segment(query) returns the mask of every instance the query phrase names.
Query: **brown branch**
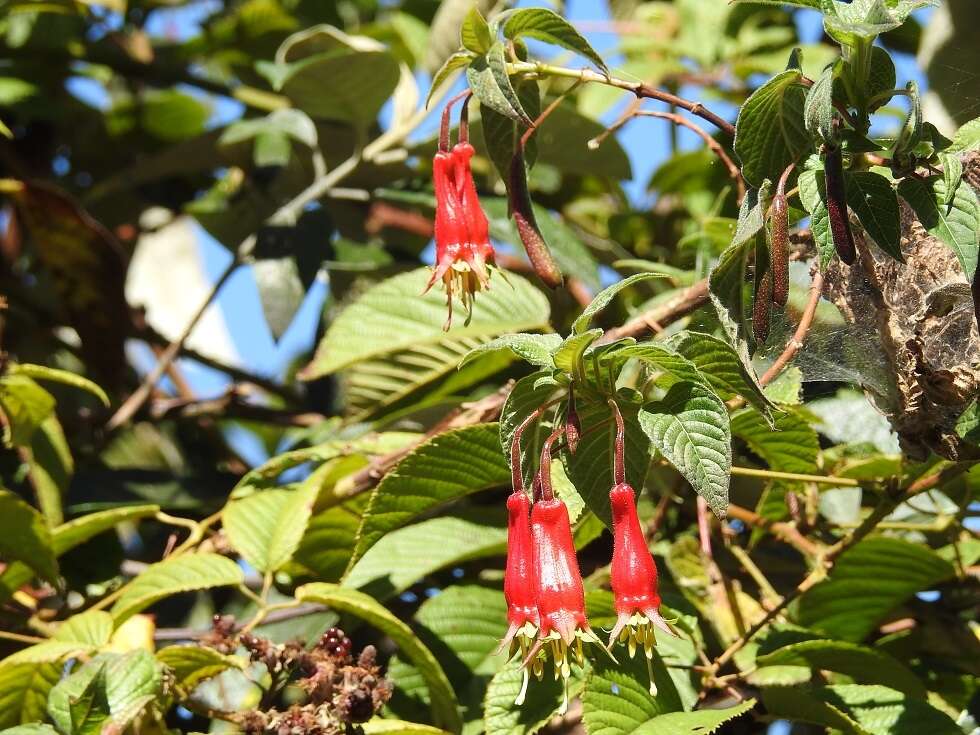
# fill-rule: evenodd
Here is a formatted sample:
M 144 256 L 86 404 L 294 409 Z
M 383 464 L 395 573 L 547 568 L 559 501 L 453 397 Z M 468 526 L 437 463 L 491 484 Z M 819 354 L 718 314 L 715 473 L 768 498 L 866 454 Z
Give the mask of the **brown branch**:
M 822 548 L 801 534 L 794 524 L 776 521 L 764 517 L 750 510 L 734 504 L 728 504 L 728 516 L 754 527 L 766 530 L 792 546 L 805 555 L 812 557 L 818 556 Z
M 725 166 L 738 189 L 738 197 L 739 203 L 744 198 L 746 191 L 745 183 L 739 168 L 718 141 L 697 124 L 676 113 L 647 110 L 639 109 L 643 99 L 639 97 L 631 103 L 620 117 L 602 133 L 589 141 L 587 146 L 591 149 L 595 149 L 611 134 L 625 126 L 629 121 L 638 117 L 651 117 L 666 120 L 673 124 L 687 128 L 699 136 L 713 153 L 718 157 Z
M 217 397 L 205 399 L 185 398 L 159 399 L 150 406 L 150 415 L 155 420 L 178 418 L 243 418 L 285 426 L 306 427 L 318 425 L 326 419 L 324 415 L 314 412 L 299 413 L 251 403 L 244 400 L 246 394 L 237 386 L 231 386 L 226 392 Z
M 599 340 L 600 344 L 614 341 L 626 337 L 638 337 L 648 333 L 651 323 L 663 327 L 691 313 L 708 302 L 708 280 L 704 279 L 683 290 L 663 303 L 656 306 L 632 318 L 621 326 L 607 330 L 604 336 Z

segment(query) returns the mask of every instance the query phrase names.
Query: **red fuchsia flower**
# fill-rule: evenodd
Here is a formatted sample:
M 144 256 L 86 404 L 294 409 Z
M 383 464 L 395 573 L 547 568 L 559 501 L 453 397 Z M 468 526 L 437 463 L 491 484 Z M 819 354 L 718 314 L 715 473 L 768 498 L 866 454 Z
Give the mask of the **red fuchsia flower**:
M 433 184 L 436 203 L 435 229 L 436 257 L 435 267 L 424 292 L 428 291 L 439 279 L 443 282 L 447 295 L 448 317 L 444 329 L 451 327 L 454 292 L 458 292 L 465 308 L 470 316 L 475 293 L 489 287 L 488 264 L 494 264 L 494 251 L 490 243 L 488 221 L 480 205 L 473 178 L 470 163 L 474 150 L 468 139 L 465 102 L 460 120 L 458 143 L 449 150 L 449 124 L 452 100 L 444 110 L 439 140 L 439 147 L 433 161 Z
M 651 694 L 656 695 L 657 691 L 654 681 L 651 664 L 656 639 L 654 629 L 658 628 L 669 634 L 673 633 L 659 611 L 661 601 L 658 591 L 658 578 L 656 566 L 647 546 L 645 537 L 638 518 L 633 487 L 625 482 L 625 436 L 623 420 L 615 401 L 609 400 L 617 425 L 615 445 L 614 474 L 615 484 L 609 494 L 613 521 L 614 549 L 611 567 L 611 583 L 614 595 L 617 620 L 610 634 L 609 647 L 613 646 L 617 638 L 626 643 L 631 657 L 635 655 L 638 645 L 642 645 L 647 661 Z
M 539 676 L 543 665 L 539 652 L 552 653 L 555 678 L 562 677 L 564 686 L 564 698 L 560 714 L 567 708 L 567 685 L 571 672 L 570 665 L 572 648 L 580 665 L 584 662 L 582 642 L 600 643 L 586 619 L 584 589 L 577 561 L 567 508 L 563 501 L 554 497 L 550 475 L 551 445 L 564 430 L 560 428 L 547 439 L 542 449 L 539 473 L 542 498 L 533 504 L 531 512 L 531 526 L 537 584 L 537 605 L 540 627 L 539 639 L 525 661 L 525 666 L 531 666 Z
M 508 608 L 507 616 L 509 627 L 499 647 L 498 652 L 509 646 L 510 657 L 520 650 L 522 659 L 528 655 L 539 630 L 539 620 L 536 597 L 537 588 L 534 563 L 530 517 L 531 501 L 527 494 L 522 490 L 516 490 L 507 498 L 508 520 L 508 534 L 507 557 L 504 581 L 504 593 Z M 514 704 L 523 704 L 528 684 L 528 672 L 524 668 L 522 686 Z

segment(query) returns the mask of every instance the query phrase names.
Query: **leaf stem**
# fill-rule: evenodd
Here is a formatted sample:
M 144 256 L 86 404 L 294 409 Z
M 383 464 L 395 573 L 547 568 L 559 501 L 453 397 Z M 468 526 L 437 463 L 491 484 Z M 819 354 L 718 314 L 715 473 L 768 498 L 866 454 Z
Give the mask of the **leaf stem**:
M 766 479 L 808 482 L 820 484 L 854 487 L 860 486 L 860 482 L 852 478 L 846 478 L 831 476 L 814 475 L 783 472 L 745 467 L 733 466 L 730 473 L 734 476 L 757 477 Z

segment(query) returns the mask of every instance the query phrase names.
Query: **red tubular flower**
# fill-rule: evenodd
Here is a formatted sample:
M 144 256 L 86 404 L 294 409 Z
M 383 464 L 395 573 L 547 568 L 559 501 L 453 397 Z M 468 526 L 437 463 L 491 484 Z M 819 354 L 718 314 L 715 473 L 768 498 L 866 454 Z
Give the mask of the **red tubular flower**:
M 489 240 L 488 221 L 480 205 L 469 163 L 475 151 L 467 139 L 466 105 L 460 119 L 459 142 L 449 151 L 449 124 L 452 100 L 444 109 L 439 141 L 439 148 L 433 160 L 433 184 L 436 201 L 435 234 L 436 252 L 435 268 L 425 289 L 427 292 L 437 280 L 442 280 L 447 294 L 448 316 L 445 328 L 451 327 L 454 290 L 458 292 L 465 308 L 471 314 L 473 300 L 477 292 L 489 286 L 489 275 L 486 265 L 494 263 L 494 252 Z
M 575 656 L 581 665 L 584 661 L 582 641 L 600 643 L 586 619 L 584 589 L 575 553 L 574 543 L 567 509 L 563 501 L 554 497 L 550 478 L 551 446 L 564 429 L 559 427 L 546 441 L 542 450 L 539 472 L 542 496 L 533 506 L 531 512 L 531 527 L 537 583 L 537 605 L 540 627 L 538 642 L 525 660 L 525 665 L 533 666 L 536 674 L 540 674 L 542 663 L 539 651 L 552 652 L 555 678 L 562 677 L 566 689 L 561 713 L 567 708 L 567 683 L 570 676 L 571 650 L 574 644 Z
M 613 521 L 614 549 L 611 567 L 611 585 L 614 593 L 617 621 L 610 635 L 609 644 L 610 649 L 618 638 L 626 643 L 631 657 L 635 654 L 638 643 L 642 644 L 647 661 L 651 694 L 657 694 L 650 662 L 656 642 L 654 628 L 658 628 L 669 634 L 674 635 L 659 611 L 661 602 L 657 585 L 658 578 L 656 566 L 647 546 L 645 537 L 638 518 L 633 487 L 625 482 L 624 431 L 622 417 L 614 401 L 609 401 L 617 423 L 614 466 L 615 484 L 609 495 Z
M 527 656 L 538 633 L 539 621 L 536 599 L 537 586 L 535 574 L 530 517 L 530 498 L 521 490 L 516 490 L 508 497 L 507 506 L 509 515 L 507 557 L 504 581 L 504 593 L 508 608 L 507 617 L 509 625 L 508 630 L 498 649 L 498 653 L 509 645 L 509 655 L 513 656 L 519 649 L 523 658 Z M 514 704 L 523 704 L 527 689 L 528 675 L 525 668 L 521 690 Z

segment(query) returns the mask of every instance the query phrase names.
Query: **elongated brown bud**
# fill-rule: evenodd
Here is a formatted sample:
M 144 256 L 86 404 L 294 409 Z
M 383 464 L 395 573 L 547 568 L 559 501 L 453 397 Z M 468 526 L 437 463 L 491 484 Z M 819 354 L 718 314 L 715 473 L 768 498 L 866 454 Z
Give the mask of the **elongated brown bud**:
M 752 325 L 754 338 L 758 345 L 762 345 L 766 340 L 769 334 L 771 310 L 773 294 L 773 276 L 772 269 L 767 267 L 764 274 L 756 280 L 756 285 L 753 306 L 753 314 Z M 759 254 L 757 250 L 757 268 L 761 267 L 758 261 Z
M 846 193 L 841 149 L 827 149 L 824 159 L 826 190 L 826 200 L 833 242 L 837 253 L 843 262 L 849 265 L 855 263 L 856 251 L 847 210 Z
M 788 239 L 788 208 L 786 196 L 781 192 L 777 192 L 772 203 L 770 213 L 770 264 L 773 281 L 773 291 L 772 300 L 775 305 L 782 309 L 788 301 L 789 285 Z
M 573 387 L 569 386 L 565 428 L 565 437 L 568 450 L 572 455 L 576 452 L 581 434 L 581 424 L 580 419 L 577 413 Z
M 540 279 L 549 287 L 556 288 L 562 284 L 562 274 L 543 237 L 537 224 L 527 186 L 526 173 L 523 151 L 519 146 L 511 161 L 508 186 L 508 199 L 510 212 L 533 269 Z

